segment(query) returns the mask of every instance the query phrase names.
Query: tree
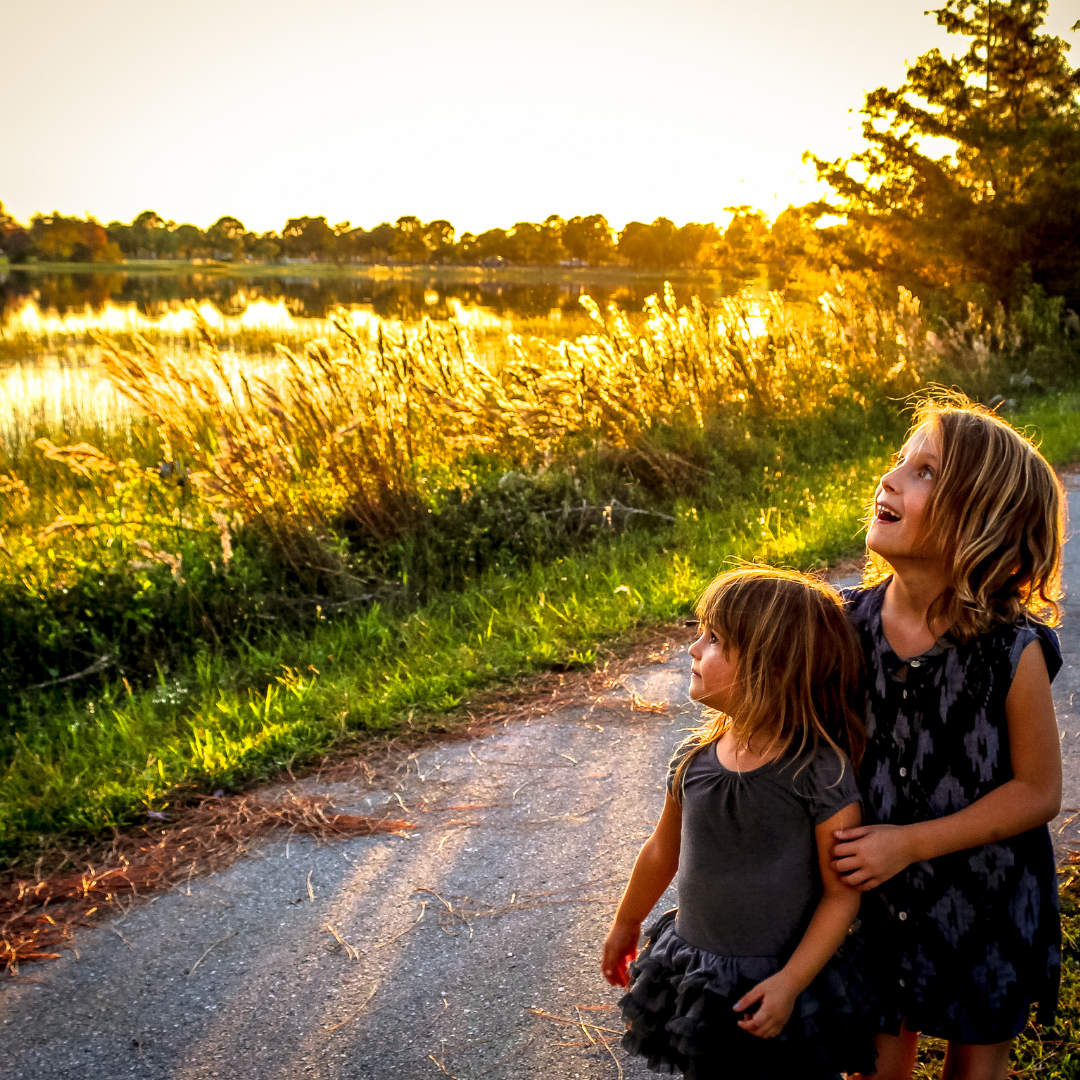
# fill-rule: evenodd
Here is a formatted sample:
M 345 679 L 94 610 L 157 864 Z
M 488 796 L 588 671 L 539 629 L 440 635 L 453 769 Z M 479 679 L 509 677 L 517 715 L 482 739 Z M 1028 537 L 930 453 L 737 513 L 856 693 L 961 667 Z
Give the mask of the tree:
M 600 265 L 614 261 L 617 253 L 613 231 L 602 214 L 593 214 L 586 217 L 575 217 L 566 221 L 562 229 L 561 239 L 563 247 L 571 258 L 583 260 L 593 265 Z
M 205 233 L 196 226 L 189 224 L 182 224 L 173 231 L 173 240 L 176 252 L 181 258 L 188 259 L 209 257 L 212 251 L 212 247 Z
M 424 241 L 431 261 L 442 263 L 448 261 L 453 257 L 455 236 L 455 228 L 448 220 L 438 219 L 427 224 L 424 228 Z
M 227 255 L 232 259 L 238 260 L 243 258 L 246 252 L 247 232 L 244 225 L 235 217 L 226 215 L 220 218 L 207 230 L 206 238 L 216 255 Z
M 551 265 L 559 262 L 566 255 L 561 243 L 562 219 L 555 215 L 551 215 L 541 224 L 529 222 L 516 222 L 507 235 L 504 257 L 516 263 L 534 265 Z
M 494 258 L 509 258 L 510 244 L 506 230 L 498 228 L 492 228 L 478 235 L 475 239 L 472 248 L 473 257 L 478 261 Z
M 396 233 L 392 247 L 392 254 L 396 260 L 404 262 L 426 262 L 429 254 L 424 235 L 424 226 L 420 219 L 414 215 L 407 215 L 398 218 L 395 224 Z
M 898 89 L 879 88 L 865 95 L 863 132 L 868 148 L 845 160 L 828 161 L 808 155 L 839 197 L 828 209 L 845 215 L 857 229 L 868 267 L 922 292 L 938 290 L 957 298 L 1010 302 L 1032 281 L 1080 305 L 1080 73 L 1067 63 L 1068 42 L 1041 32 L 1049 0 L 948 0 L 932 13 L 948 32 L 970 39 L 966 52 L 949 60 L 936 49 L 919 57 Z M 944 140 L 948 150 L 935 158 L 929 139 Z
M 168 245 L 167 237 L 170 224 L 154 211 L 148 210 L 139 214 L 130 226 L 129 241 L 131 248 L 126 253 L 141 257 L 157 258 L 164 253 Z
M 651 225 L 636 221 L 628 222 L 619 236 L 618 253 L 634 267 L 661 267 L 664 263 L 666 239 L 674 234 L 674 223 L 665 218 L 659 218 Z
M 111 242 L 105 228 L 92 219 L 67 218 L 55 212 L 51 215 L 36 215 L 32 218 L 30 236 L 33 252 L 46 261 L 81 262 L 108 262 L 119 261 L 122 256 L 118 247 Z
M 692 267 L 700 265 L 720 237 L 715 225 L 690 222 L 678 229 L 670 219 L 660 217 L 649 226 L 639 222 L 629 222 L 620 235 L 618 245 L 618 253 L 633 266 L 659 268 L 672 267 Z
M 747 205 L 724 208 L 734 215 L 723 235 L 714 245 L 713 263 L 726 278 L 739 283 L 755 278 L 759 273 L 765 255 L 764 248 L 765 240 L 769 233 L 769 225 L 763 213 Z
M 31 246 L 31 238 L 29 232 L 12 216 L 4 210 L 3 202 L 0 202 L 0 256 L 4 256 L 14 263 L 23 262 Z
M 289 219 L 282 231 L 281 237 L 284 250 L 287 256 L 295 258 L 315 258 L 319 260 L 328 261 L 334 257 L 337 240 L 335 233 L 327 223 L 325 216 Z
M 396 235 L 396 228 L 391 224 L 385 221 L 369 231 L 359 228 L 351 231 L 339 239 L 339 246 L 345 257 L 356 258 L 363 262 L 372 263 L 383 262 L 390 257 Z
M 254 238 L 249 244 L 248 249 L 255 259 L 263 261 L 270 261 L 276 258 L 281 252 L 281 245 L 276 235 L 272 230 Z

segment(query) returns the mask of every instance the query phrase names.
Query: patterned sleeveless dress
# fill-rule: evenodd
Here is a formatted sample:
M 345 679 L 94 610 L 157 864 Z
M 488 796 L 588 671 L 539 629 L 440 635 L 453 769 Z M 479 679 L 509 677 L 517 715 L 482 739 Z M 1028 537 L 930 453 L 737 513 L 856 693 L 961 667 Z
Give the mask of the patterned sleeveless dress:
M 1048 827 L 1042 826 L 1006 840 L 915 863 L 864 897 L 860 918 L 886 1016 L 885 1031 L 896 1035 L 906 1017 L 908 1029 L 966 1044 L 997 1043 L 1019 1035 L 1035 1002 L 1039 1023 L 1054 1022 L 1060 971 L 1060 927 L 1054 858 Z M 881 612 L 887 582 L 873 588 L 844 590 L 849 615 L 860 635 L 866 659 L 868 748 L 860 769 L 868 822 L 902 825 L 956 813 L 1012 778 L 1005 701 L 1024 648 L 1040 640 L 1051 680 L 1063 664 L 1057 637 L 1051 629 L 1031 619 L 995 627 L 963 645 L 946 635 L 923 655 L 902 660 L 894 653 L 883 633 Z

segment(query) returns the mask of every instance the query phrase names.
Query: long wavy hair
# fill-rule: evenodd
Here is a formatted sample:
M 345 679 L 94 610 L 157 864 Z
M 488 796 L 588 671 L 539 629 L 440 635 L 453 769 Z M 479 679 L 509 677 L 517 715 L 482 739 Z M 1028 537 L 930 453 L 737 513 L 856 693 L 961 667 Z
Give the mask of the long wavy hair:
M 816 577 L 794 571 L 755 566 L 722 573 L 708 585 L 696 607 L 701 626 L 714 633 L 735 656 L 736 703 L 730 714 L 716 712 L 691 733 L 692 747 L 677 766 L 672 788 L 680 803 L 684 773 L 695 756 L 730 730 L 740 746 L 749 745 L 751 738 L 764 756 L 777 757 L 828 743 L 846 765 L 845 755 L 857 766 L 866 744 L 859 687 L 863 660 L 860 644 L 843 609 L 843 602 L 837 591 Z
M 948 586 L 929 608 L 928 626 L 944 626 L 955 639 L 964 642 L 996 625 L 1030 616 L 1054 626 L 1059 620 L 1062 550 L 1067 505 L 1059 479 L 1033 442 L 1002 418 L 958 392 L 939 392 L 919 400 L 908 440 L 922 430 L 934 440 L 941 457 L 941 468 L 927 504 L 921 542 L 941 557 L 947 569 Z M 869 550 L 861 584 L 870 587 L 887 579 L 893 571 L 884 558 Z M 870 506 L 866 519 L 868 525 L 875 510 Z

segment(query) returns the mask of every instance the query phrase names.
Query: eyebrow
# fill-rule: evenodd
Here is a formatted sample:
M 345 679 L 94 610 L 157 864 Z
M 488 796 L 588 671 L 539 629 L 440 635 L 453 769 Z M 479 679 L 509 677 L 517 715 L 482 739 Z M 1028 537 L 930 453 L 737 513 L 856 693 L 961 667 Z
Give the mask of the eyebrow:
M 924 445 L 918 451 L 912 452 L 906 446 L 901 448 L 896 455 L 896 459 L 906 459 L 915 456 L 924 458 L 930 462 L 940 465 L 940 456 L 938 452 L 932 448 L 928 448 Z

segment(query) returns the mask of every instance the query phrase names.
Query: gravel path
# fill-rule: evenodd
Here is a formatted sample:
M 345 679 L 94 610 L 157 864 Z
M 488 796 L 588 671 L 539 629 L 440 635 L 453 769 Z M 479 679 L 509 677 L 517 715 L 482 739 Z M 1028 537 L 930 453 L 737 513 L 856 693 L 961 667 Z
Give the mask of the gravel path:
M 349 784 L 324 785 L 340 808 L 361 812 L 400 798 L 419 827 L 409 837 L 379 836 L 320 846 L 308 840 L 269 843 L 232 868 L 168 893 L 80 936 L 59 961 L 22 970 L 34 982 L 0 983 L 0 1077 L 32 1080 L 74 1077 L 261 1080 L 396 1078 L 402 1080 L 620 1077 L 635 1080 L 653 1075 L 618 1049 L 617 991 L 605 985 L 597 967 L 601 942 L 638 848 L 661 811 L 665 761 L 698 712 L 685 698 L 687 659 L 683 652 L 637 672 L 629 681 L 647 700 L 669 699 L 665 714 L 579 710 L 509 726 L 486 738 L 428 748 L 411 758 L 394 791 L 371 792 Z M 1080 808 L 1080 668 L 1080 554 L 1067 562 L 1066 666 L 1055 687 L 1066 771 L 1065 806 Z M 1080 520 L 1080 484 L 1069 497 L 1074 520 Z M 1080 839 L 1074 825 L 1066 825 L 1059 840 Z M 587 1031 L 548 1016 L 589 1024 Z

